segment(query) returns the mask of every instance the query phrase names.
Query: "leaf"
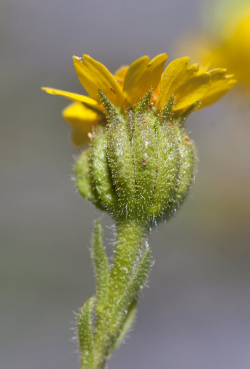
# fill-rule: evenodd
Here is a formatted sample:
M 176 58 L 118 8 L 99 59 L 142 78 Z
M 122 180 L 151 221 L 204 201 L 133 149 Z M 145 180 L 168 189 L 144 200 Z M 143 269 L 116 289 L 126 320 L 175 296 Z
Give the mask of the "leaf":
M 96 221 L 94 227 L 94 231 L 92 241 L 92 259 L 93 261 L 96 280 L 96 293 L 97 301 L 96 310 L 97 314 L 101 309 L 101 307 L 105 302 L 108 295 L 109 271 L 109 266 L 107 258 L 102 243 L 102 226 L 100 221 Z
M 95 297 L 90 297 L 92 298 L 88 299 L 80 310 L 78 317 L 78 326 L 77 330 L 78 336 L 78 340 L 80 356 L 81 368 L 88 369 L 93 369 L 93 361 L 94 357 L 93 350 L 93 346 L 92 323 L 92 317 L 95 300 Z
M 133 323 L 134 323 L 137 311 L 137 302 L 135 299 L 131 304 L 128 310 L 124 323 L 116 340 L 114 341 L 109 350 L 108 356 L 111 356 L 114 351 L 121 345 L 127 334 L 132 327 Z

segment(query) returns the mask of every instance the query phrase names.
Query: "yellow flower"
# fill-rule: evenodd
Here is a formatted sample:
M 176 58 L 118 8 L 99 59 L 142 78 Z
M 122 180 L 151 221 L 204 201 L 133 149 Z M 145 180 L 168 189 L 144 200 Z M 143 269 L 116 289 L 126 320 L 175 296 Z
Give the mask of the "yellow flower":
M 250 90 L 250 5 L 249 0 L 211 0 L 209 3 L 205 2 L 206 9 L 201 13 L 204 29 L 199 35 L 192 34 L 181 42 L 177 52 L 185 51 L 188 44 L 188 50 L 191 56 L 205 65 L 209 65 L 215 68 L 222 66 L 226 68 L 229 73 L 233 73 L 238 82 L 237 87 L 243 92 L 249 94 Z
M 222 65 L 226 67 L 230 73 L 234 73 L 238 81 L 241 84 L 245 86 L 250 86 L 250 12 L 244 14 L 243 18 L 241 18 L 236 28 L 233 33 L 231 29 L 231 34 L 224 42 L 222 41 L 215 49 L 210 51 L 206 57 L 205 60 L 210 63 L 214 66 Z
M 226 75 L 226 69 L 215 69 L 209 72 L 204 68 L 199 70 L 199 64 L 190 65 L 190 61 L 188 57 L 183 57 L 175 60 L 170 63 L 164 71 L 164 66 L 167 59 L 167 54 L 161 54 L 150 60 L 148 56 L 144 56 L 136 60 L 129 66 L 125 66 L 119 69 L 113 76 L 104 65 L 87 55 L 83 55 L 82 59 L 73 55 L 74 66 L 79 79 L 85 89 L 89 93 L 90 97 L 45 87 L 41 88 L 48 93 L 55 95 L 61 95 L 75 102 L 69 106 L 63 111 L 63 115 L 66 120 L 73 128 L 72 138 L 76 145 L 80 146 L 87 142 L 88 138 L 88 133 L 92 131 L 92 127 L 97 125 L 106 123 L 105 110 L 101 102 L 99 91 L 102 91 L 106 96 L 117 108 L 126 110 L 130 109 L 140 101 L 150 89 L 153 93 L 151 103 L 155 110 L 160 112 L 164 107 L 172 95 L 174 95 L 174 103 L 173 112 L 175 116 L 182 114 L 186 109 L 199 100 L 200 102 L 198 109 L 212 104 L 221 98 L 236 82 L 232 75 Z

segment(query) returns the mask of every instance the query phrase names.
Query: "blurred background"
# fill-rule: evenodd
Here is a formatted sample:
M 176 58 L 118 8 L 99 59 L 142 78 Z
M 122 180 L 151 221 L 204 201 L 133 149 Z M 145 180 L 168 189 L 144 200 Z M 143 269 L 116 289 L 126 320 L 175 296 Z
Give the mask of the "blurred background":
M 73 341 L 75 312 L 94 291 L 94 280 L 89 252 L 93 220 L 100 217 L 105 225 L 105 235 L 108 254 L 112 254 L 112 220 L 95 210 L 76 193 L 72 179 L 72 166 L 78 151 L 70 142 L 70 130 L 61 117 L 61 110 L 69 103 L 62 98 L 50 96 L 39 89 L 42 85 L 79 93 L 84 93 L 74 70 L 71 56 L 86 53 L 106 65 L 111 72 L 145 54 L 153 57 L 159 53 L 167 52 L 170 60 L 181 56 L 177 46 L 187 32 L 198 34 L 202 28 L 200 0 L 129 0 L 125 2 L 120 0 L 43 0 L 2 0 L 0 6 L 0 32 L 1 120 L 0 151 L 1 174 L 0 325 L 0 368 L 5 369 L 66 369 L 78 367 L 77 347 Z M 249 100 L 234 89 L 222 101 L 204 110 L 194 113 L 188 122 L 188 128 L 198 148 L 199 164 L 196 180 L 187 200 L 175 218 L 153 230 L 149 237 L 155 262 L 148 285 L 141 295 L 137 323 L 122 347 L 115 353 L 109 364 L 110 369 L 144 368 L 197 369 L 250 369 L 250 190 L 250 137 Z

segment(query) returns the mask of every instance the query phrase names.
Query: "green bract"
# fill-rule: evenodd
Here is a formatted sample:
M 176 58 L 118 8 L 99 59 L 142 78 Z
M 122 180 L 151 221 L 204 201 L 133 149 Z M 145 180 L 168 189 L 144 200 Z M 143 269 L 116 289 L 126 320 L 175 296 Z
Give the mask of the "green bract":
M 99 208 L 108 212 L 118 222 L 131 219 L 136 220 L 143 225 L 148 226 L 173 214 L 180 205 L 185 197 L 193 179 L 196 160 L 194 144 L 188 136 L 183 124 L 184 120 L 193 107 L 181 117 L 173 118 L 171 112 L 174 101 L 173 96 L 169 101 L 161 114 L 153 108 L 150 103 L 151 93 L 149 93 L 141 100 L 137 106 L 127 110 L 119 110 L 100 92 L 102 102 L 107 112 L 107 118 L 108 124 L 104 127 L 99 127 L 94 135 L 90 149 L 82 152 L 76 163 L 76 182 L 79 192 L 87 199 L 91 201 Z

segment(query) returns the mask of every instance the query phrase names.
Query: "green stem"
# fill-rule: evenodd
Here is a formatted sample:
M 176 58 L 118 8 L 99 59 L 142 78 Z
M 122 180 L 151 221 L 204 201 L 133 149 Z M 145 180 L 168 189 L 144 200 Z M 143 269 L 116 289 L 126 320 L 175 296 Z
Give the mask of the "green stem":
M 106 305 L 98 315 L 95 326 L 94 339 L 94 364 L 93 369 L 101 369 L 108 356 L 108 352 L 113 342 L 112 331 L 113 325 L 116 318 L 114 315 L 117 307 L 118 302 L 124 294 L 128 284 L 138 263 L 138 258 L 144 242 L 146 233 L 146 229 L 142 224 L 135 220 L 126 220 L 117 224 L 117 233 L 116 244 L 114 252 L 114 258 L 109 280 L 108 298 Z
M 124 292 L 126 286 L 130 279 L 134 269 L 136 266 L 138 257 L 143 245 L 143 241 L 145 240 L 146 228 L 136 221 L 128 220 L 130 221 L 125 221 L 117 225 L 117 239 L 114 254 L 115 252 L 113 264 L 110 276 L 109 295 L 112 302 L 114 304 L 120 299 Z

